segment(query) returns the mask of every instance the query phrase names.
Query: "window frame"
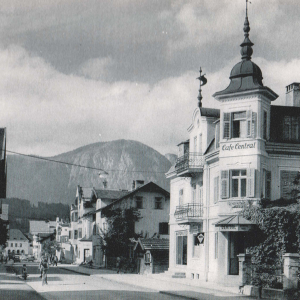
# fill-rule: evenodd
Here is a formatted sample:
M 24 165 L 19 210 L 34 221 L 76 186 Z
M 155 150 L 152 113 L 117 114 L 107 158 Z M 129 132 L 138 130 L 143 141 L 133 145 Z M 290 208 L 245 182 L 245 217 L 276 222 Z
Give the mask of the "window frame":
M 137 209 L 141 209 L 145 208 L 143 206 L 143 197 L 141 196 L 136 196 L 135 199 L 135 205 Z
M 154 208 L 158 210 L 162 210 L 163 208 L 163 197 L 155 197 Z
M 225 112 L 223 114 L 223 140 L 235 139 L 254 138 L 256 137 L 257 127 L 257 113 L 250 110 L 241 110 L 243 111 Z M 245 120 L 245 132 L 243 136 L 241 136 L 240 130 L 241 126 L 240 125 L 242 120 Z M 234 136 L 234 126 L 238 126 L 233 124 L 239 124 L 239 134 L 238 136 Z M 238 118 L 234 121 L 234 115 L 241 114 L 245 112 L 245 118 Z

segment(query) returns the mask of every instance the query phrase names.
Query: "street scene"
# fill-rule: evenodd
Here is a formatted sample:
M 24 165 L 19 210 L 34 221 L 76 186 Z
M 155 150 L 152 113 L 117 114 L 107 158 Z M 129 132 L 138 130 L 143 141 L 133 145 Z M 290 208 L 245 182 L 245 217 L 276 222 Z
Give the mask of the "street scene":
M 40 271 L 38 267 L 38 263 L 30 263 L 28 266 L 28 277 L 25 283 L 20 274 L 17 276 L 11 273 L 2 274 L 3 266 L 1 266 L 0 282 L 1 286 L 1 294 L 4 298 L 9 300 L 30 299 L 34 300 L 47 299 L 109 299 L 158 299 L 162 300 L 183 299 L 201 299 L 205 300 L 222 299 L 245 299 L 253 299 L 249 297 L 242 297 L 236 294 L 228 292 L 215 290 L 205 287 L 201 289 L 185 285 L 181 285 L 175 282 L 165 281 L 158 278 L 144 278 L 138 275 L 124 274 L 119 275 L 114 272 L 107 270 L 95 270 L 68 265 L 64 265 L 50 268 L 48 274 L 48 284 L 44 286 L 41 285 Z M 14 264 L 14 268 L 20 271 L 23 264 Z M 13 284 L 16 287 L 12 288 Z
M 300 300 L 300 74 L 299 41 L 294 34 L 299 26 L 300 4 L 295 0 L 229 0 L 152 0 L 48 0 L 2 0 L 0 7 L 0 170 L 0 299 L 214 299 L 249 299 Z

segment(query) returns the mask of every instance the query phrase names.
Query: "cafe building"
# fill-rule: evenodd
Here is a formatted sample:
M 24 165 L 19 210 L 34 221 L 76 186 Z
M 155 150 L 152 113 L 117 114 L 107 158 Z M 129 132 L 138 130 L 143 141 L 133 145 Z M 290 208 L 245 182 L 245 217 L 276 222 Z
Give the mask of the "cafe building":
M 218 102 L 218 108 L 202 108 L 201 86 L 207 81 L 200 73 L 200 87 L 197 107 L 192 116 L 192 122 L 188 130 L 188 139 L 178 145 L 178 158 L 176 164 L 171 167 L 166 176 L 171 179 L 170 194 L 170 244 L 168 273 L 175 277 L 183 277 L 204 281 L 216 282 L 231 286 L 239 285 L 239 255 L 244 254 L 247 247 L 255 244 L 255 236 L 250 232 L 254 225 L 239 214 L 246 205 L 257 205 L 262 198 L 273 200 L 281 198 L 288 199 L 292 197 L 292 191 L 298 188 L 293 182 L 300 169 L 300 83 L 294 82 L 286 87 L 286 101 L 284 106 L 272 105 L 278 96 L 272 89 L 263 85 L 262 71 L 251 59 L 254 44 L 249 39 L 250 25 L 246 14 L 244 26 L 244 40 L 241 46 L 241 60 L 231 69 L 229 87 L 212 95 Z

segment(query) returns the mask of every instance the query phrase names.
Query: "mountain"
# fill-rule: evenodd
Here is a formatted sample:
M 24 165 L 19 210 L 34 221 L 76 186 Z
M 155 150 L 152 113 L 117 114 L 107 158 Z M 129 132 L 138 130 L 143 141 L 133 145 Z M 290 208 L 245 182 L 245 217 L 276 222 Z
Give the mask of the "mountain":
M 7 198 L 17 198 L 30 200 L 31 203 L 46 202 L 50 203 L 57 202 L 68 204 L 74 203 L 77 184 L 83 187 L 88 187 L 103 188 L 102 179 L 99 178 L 99 171 L 91 168 L 102 169 L 108 172 L 107 183 L 107 188 L 114 189 L 131 189 L 133 180 L 143 180 L 146 182 L 152 181 L 169 191 L 169 180 L 165 178 L 165 174 L 171 166 L 170 161 L 154 149 L 139 142 L 130 140 L 115 140 L 117 141 L 102 142 L 84 146 L 72 151 L 48 158 L 48 160 L 38 159 L 26 156 L 7 155 Z M 90 167 L 90 168 L 79 167 L 79 165 Z
M 176 163 L 178 156 L 175 154 L 168 153 L 164 155 L 166 156 L 165 157 L 170 161 L 171 165 L 174 165 Z

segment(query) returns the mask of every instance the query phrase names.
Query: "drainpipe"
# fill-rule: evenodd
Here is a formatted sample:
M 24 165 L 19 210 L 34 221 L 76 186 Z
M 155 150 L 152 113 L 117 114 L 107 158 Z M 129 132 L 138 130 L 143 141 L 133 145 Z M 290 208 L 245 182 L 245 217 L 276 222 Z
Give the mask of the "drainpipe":
M 208 187 L 206 191 L 206 216 L 205 241 L 205 278 L 206 282 L 208 281 L 209 263 L 209 214 L 210 196 L 210 169 L 207 165 L 206 187 Z

